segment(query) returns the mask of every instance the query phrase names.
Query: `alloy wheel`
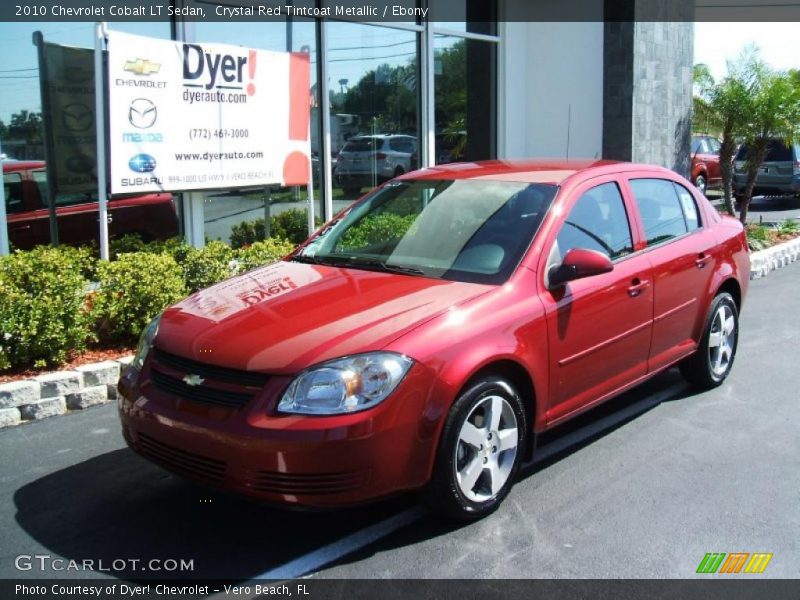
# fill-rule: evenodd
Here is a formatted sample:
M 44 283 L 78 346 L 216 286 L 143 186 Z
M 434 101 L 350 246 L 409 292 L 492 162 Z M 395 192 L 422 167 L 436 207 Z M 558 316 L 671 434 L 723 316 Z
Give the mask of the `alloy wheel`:
M 724 303 L 719 305 L 714 315 L 709 335 L 708 350 L 710 367 L 715 377 L 723 377 L 730 366 L 734 353 L 736 321 L 731 307 Z
M 490 395 L 480 400 L 471 410 L 460 429 L 455 458 L 455 477 L 461 492 L 468 500 L 478 503 L 490 500 L 502 489 L 511 474 L 516 458 L 519 436 L 517 419 L 510 403 L 499 395 Z

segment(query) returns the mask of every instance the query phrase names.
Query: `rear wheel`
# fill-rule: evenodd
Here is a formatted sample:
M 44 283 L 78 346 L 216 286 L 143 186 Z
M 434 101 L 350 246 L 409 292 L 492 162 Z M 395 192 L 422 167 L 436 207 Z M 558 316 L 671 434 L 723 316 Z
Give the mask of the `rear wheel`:
M 488 376 L 478 380 L 458 398 L 451 409 L 443 431 L 431 481 L 425 491 L 425 499 L 432 509 L 450 518 L 461 520 L 474 520 L 493 512 L 509 492 L 523 456 L 528 433 L 525 414 L 520 397 L 510 382 L 498 376 Z
M 701 173 L 696 176 L 694 180 L 694 184 L 701 193 L 705 195 L 707 190 L 707 181 L 705 175 Z
M 738 343 L 738 312 L 735 302 L 730 294 L 723 292 L 716 296 L 710 307 L 702 339 L 696 352 L 680 364 L 681 373 L 688 381 L 699 388 L 710 389 L 720 385 L 728 376 L 733 364 Z

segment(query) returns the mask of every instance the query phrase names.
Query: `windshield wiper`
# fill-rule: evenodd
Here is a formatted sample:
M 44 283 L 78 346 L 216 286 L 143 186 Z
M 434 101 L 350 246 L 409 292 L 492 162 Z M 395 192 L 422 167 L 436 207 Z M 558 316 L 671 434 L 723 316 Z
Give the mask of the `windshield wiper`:
M 388 263 L 379 259 L 373 259 L 351 256 L 324 256 L 321 262 L 329 265 L 348 268 L 358 268 L 376 270 L 395 273 L 419 276 L 424 276 L 425 272 L 417 268 L 413 267 Z
M 291 262 L 297 262 L 311 264 L 323 264 L 320 260 L 314 256 L 308 255 L 297 255 L 291 258 Z

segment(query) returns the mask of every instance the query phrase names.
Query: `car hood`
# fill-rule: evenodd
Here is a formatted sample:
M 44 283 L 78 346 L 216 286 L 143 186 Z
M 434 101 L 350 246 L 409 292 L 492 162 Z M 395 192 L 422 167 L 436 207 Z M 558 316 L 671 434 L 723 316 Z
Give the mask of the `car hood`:
M 361 352 L 381 349 L 397 338 L 453 306 L 465 302 L 489 291 L 491 286 L 439 280 L 399 274 L 289 262 L 284 261 L 253 270 L 196 293 L 165 311 L 160 322 L 155 346 L 165 351 L 205 363 L 238 369 L 291 374 L 322 361 Z

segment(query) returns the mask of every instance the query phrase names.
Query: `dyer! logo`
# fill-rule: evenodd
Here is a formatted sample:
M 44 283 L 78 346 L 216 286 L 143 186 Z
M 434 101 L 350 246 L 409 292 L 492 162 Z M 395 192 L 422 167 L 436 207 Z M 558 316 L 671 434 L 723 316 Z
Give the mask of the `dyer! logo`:
M 201 46 L 193 44 L 183 44 L 183 71 L 184 87 L 199 87 L 208 90 L 215 89 L 244 90 L 245 66 L 247 66 L 247 75 L 251 81 L 255 76 L 256 58 L 255 51 L 250 50 L 247 57 L 207 52 Z M 252 96 L 255 92 L 255 85 L 251 82 L 247 86 L 247 94 Z
M 752 574 L 762 574 L 773 557 L 773 553 L 706 553 L 697 568 L 696 572 L 702 574 L 737 574 L 741 573 Z

